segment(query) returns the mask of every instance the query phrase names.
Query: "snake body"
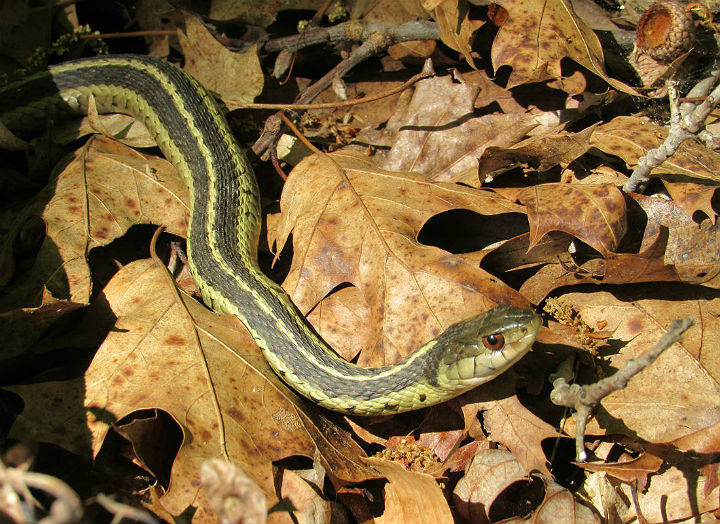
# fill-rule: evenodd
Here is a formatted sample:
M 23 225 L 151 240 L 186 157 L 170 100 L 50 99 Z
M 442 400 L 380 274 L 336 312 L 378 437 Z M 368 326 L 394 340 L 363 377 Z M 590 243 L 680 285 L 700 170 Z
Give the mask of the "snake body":
M 99 113 L 117 112 L 133 116 L 150 131 L 164 155 L 171 161 L 187 183 L 192 200 L 188 241 L 188 255 L 191 272 L 205 303 L 218 312 L 237 316 L 250 331 L 274 371 L 295 390 L 323 407 L 350 414 L 366 415 L 395 413 L 420 408 L 447 400 L 500 374 L 528 351 L 540 326 L 539 317 L 531 310 L 505 305 L 451 326 L 439 336 L 419 348 L 398 364 L 369 369 L 349 363 L 335 353 L 306 323 L 282 288 L 263 274 L 256 261 L 261 219 L 258 185 L 248 161 L 237 144 L 213 98 L 190 76 L 163 60 L 143 56 L 121 55 L 68 62 L 0 89 L 0 121 L 16 136 L 30 136 L 44 127 L 47 121 L 86 113 L 91 94 Z

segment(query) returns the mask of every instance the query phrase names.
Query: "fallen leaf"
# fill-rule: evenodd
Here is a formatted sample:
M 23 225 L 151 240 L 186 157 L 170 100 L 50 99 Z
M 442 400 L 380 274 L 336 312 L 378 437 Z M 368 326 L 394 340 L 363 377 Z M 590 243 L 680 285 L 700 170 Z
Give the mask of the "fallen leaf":
M 175 516 L 196 500 L 201 462 L 208 459 L 224 458 L 241 467 L 264 491 L 270 502 L 275 499 L 272 461 L 294 455 L 313 457 L 317 449 L 334 479 L 357 481 L 379 475 L 358 461 L 362 453 L 343 430 L 313 411 L 317 409 L 299 399 L 274 375 L 249 335 L 236 318 L 216 315 L 182 293 L 178 296 L 163 270 L 150 260 L 140 260 L 122 268 L 105 289 L 104 294 L 117 318 L 115 326 L 97 353 L 83 380 L 9 388 L 24 397 L 27 406 L 12 428 L 11 434 L 40 441 L 51 441 L 80 453 L 98 454 L 108 431 L 116 421 L 139 410 L 160 409 L 171 415 L 185 437 L 173 465 L 169 488 L 160 501 Z M 50 421 L 44 413 L 41 425 L 37 419 L 51 402 L 60 419 Z M 80 434 L 72 434 L 66 426 L 69 422 Z M 77 392 L 76 396 L 67 393 L 71 384 Z
M 434 478 L 423 473 L 409 471 L 398 464 L 386 460 L 374 458 L 368 458 L 363 461 L 380 472 L 387 478 L 389 482 L 384 489 L 385 512 L 381 516 L 374 519 L 375 524 L 407 523 L 412 522 L 454 523 L 454 520 L 442 491 Z
M 3 309 L 11 309 L 14 304 L 39 304 L 44 294 L 57 299 L 64 299 L 81 304 L 89 304 L 91 291 L 91 277 L 87 259 L 88 252 L 95 247 L 106 245 L 124 234 L 133 224 L 152 223 L 166 226 L 169 231 L 182 236 L 186 233 L 187 189 L 167 161 L 139 153 L 115 141 L 102 137 L 91 140 L 76 152 L 71 161 L 17 217 L 21 224 L 30 216 L 40 215 L 46 223 L 47 232 L 33 267 L 3 300 Z M 13 244 L 11 240 L 4 245 L 4 249 L 11 249 Z
M 481 179 L 485 176 L 497 171 L 510 169 L 518 165 L 526 166 L 538 171 L 545 171 L 557 165 L 567 166 L 571 162 L 586 152 L 589 147 L 588 141 L 596 126 L 591 126 L 579 133 L 554 132 L 550 131 L 546 134 L 531 137 L 509 147 L 504 148 L 495 146 L 487 147 L 479 159 L 478 171 Z
M 589 283 L 596 284 L 630 284 L 644 282 L 663 282 L 682 281 L 683 277 L 676 267 L 666 262 L 667 230 L 655 238 L 655 243 L 639 253 L 617 253 L 609 252 L 602 258 L 594 258 L 579 266 L 574 263 L 567 252 L 557 253 L 554 261 L 547 263 L 521 285 L 520 292 L 534 303 L 539 303 L 554 290 L 564 286 Z
M 3 334 L 3 362 L 5 368 L 9 367 L 9 359 L 25 356 L 26 359 L 30 351 L 42 337 L 47 329 L 65 315 L 83 307 L 84 305 L 68 301 L 56 300 L 51 297 L 47 297 L 44 304 L 36 308 L 22 308 L 0 313 L 0 330 Z
M 332 515 L 331 502 L 320 496 L 314 487 L 294 471 L 285 469 L 283 473 L 281 487 L 281 494 L 291 502 L 293 507 L 293 521 L 302 524 L 330 524 Z
M 508 487 L 515 483 L 530 483 L 524 467 L 516 460 L 512 453 L 503 450 L 481 449 L 475 456 L 453 491 L 453 500 L 460 514 L 468 522 L 490 522 L 491 507 Z M 506 518 L 514 515 L 502 515 Z
M 186 31 L 178 34 L 185 57 L 184 69 L 200 82 L 205 88 L 220 95 L 228 108 L 233 109 L 238 104 L 245 104 L 253 101 L 263 90 L 264 80 L 255 45 L 244 53 L 232 52 L 215 39 L 195 16 L 189 15 L 185 17 Z
M 698 516 L 707 513 L 716 511 L 720 506 L 718 499 L 720 488 L 716 486 L 708 496 L 704 495 L 706 480 L 704 476 L 675 467 L 670 467 L 667 471 L 652 477 L 646 491 L 637 493 L 638 503 L 644 517 L 649 522 L 659 522 L 680 521 Z M 631 497 L 631 488 L 627 485 L 622 485 L 623 490 L 626 497 Z M 637 516 L 636 509 L 632 508 L 626 518 L 631 520 Z
M 545 497 L 533 516 L 532 522 L 551 522 L 559 524 L 599 524 L 603 521 L 589 508 L 576 499 L 570 491 L 552 480 L 552 478 L 542 475 L 537 475 L 542 479 L 545 489 Z
M 485 22 L 469 19 L 469 5 L 463 0 L 432 0 L 424 0 L 423 7 L 431 13 L 440 30 L 442 40 L 444 44 L 461 53 L 464 59 L 471 67 L 476 68 L 472 54 L 472 34 L 482 26 Z
M 416 236 L 426 221 L 438 212 L 461 208 L 484 214 L 516 212 L 523 209 L 492 193 L 446 183 L 431 182 L 421 176 L 380 170 L 367 158 L 357 153 L 343 152 L 326 157 L 313 157 L 302 162 L 293 172 L 285 187 L 281 202 L 282 215 L 275 232 L 269 233 L 279 253 L 290 233 L 293 237 L 294 255 L 290 271 L 283 285 L 302 312 L 314 309 L 336 288 L 350 284 L 356 288 L 353 301 L 357 305 L 361 297 L 367 307 L 356 310 L 355 317 L 370 320 L 361 328 L 366 331 L 350 340 L 366 342 L 363 348 L 342 344 L 334 348 L 350 361 L 360 352 L 358 363 L 369 367 L 397 362 L 423 343 L 439 334 L 449 325 L 500 302 L 526 304 L 522 297 L 471 263 L 437 248 L 418 243 Z
M 658 473 L 663 464 L 663 460 L 653 455 L 644 452 L 642 455 L 634 459 L 626 461 L 611 463 L 589 462 L 578 463 L 578 466 L 588 471 L 598 472 L 602 472 L 631 485 L 637 485 L 638 491 L 644 491 L 648 481 L 649 476 Z
M 633 88 L 607 75 L 604 66 L 604 55 L 599 41 L 589 26 L 576 15 L 569 0 L 499 0 L 495 2 L 503 7 L 508 13 L 509 17 L 501 26 L 492 45 L 492 62 L 496 72 L 502 65 L 509 65 L 513 69 L 508 82 L 508 87 L 562 77 L 560 62 L 565 57 L 570 58 L 599 76 L 614 88 L 622 92 L 637 94 Z
M 684 210 L 687 215 L 692 217 L 696 211 L 704 212 L 706 216 L 715 220 L 716 213 L 712 206 L 712 202 L 716 193 L 717 187 L 691 183 L 670 182 L 666 182 L 665 186 L 672 199 L 678 206 Z
M 603 399 L 594 419 L 588 424 L 586 435 L 621 434 L 651 442 L 671 441 L 720 421 L 720 362 L 713 353 L 702 348 L 714 347 L 720 328 L 716 311 L 719 301 L 708 292 L 702 295 L 699 290 L 686 290 L 680 285 L 665 284 L 655 287 L 655 291 L 663 290 L 676 298 L 673 302 L 647 297 L 642 294 L 601 291 L 590 293 L 570 293 L 562 295 L 562 300 L 570 303 L 588 325 L 595 325 L 599 320 L 607 323 L 605 330 L 613 333 L 610 344 L 618 348 L 617 353 L 609 356 L 607 374 L 619 369 L 629 360 L 644 354 L 665 332 L 674 319 L 692 315 L 697 323 L 685 333 L 680 341 L 669 348 L 650 366 L 632 378 L 626 388 L 615 392 Z M 571 435 L 575 429 L 574 420 L 567 420 L 565 428 Z
M 478 117 L 474 116 L 474 104 L 480 89 L 471 83 L 454 81 L 449 75 L 426 79 L 418 83 L 409 105 L 396 113 L 387 125 L 387 132 L 393 140 L 391 149 L 381 167 L 390 171 L 410 171 L 424 174 L 427 178 L 439 181 L 457 181 L 467 170 L 472 170 L 472 179 L 477 183 L 477 159 L 489 146 L 507 147 L 516 143 L 539 124 L 535 117 L 526 113 L 500 114 L 490 114 Z
M 462 397 L 463 401 L 462 410 L 470 435 L 476 438 L 484 437 L 479 431 L 489 434 L 487 438 L 508 448 L 523 467 L 526 474 L 535 471 L 550 473 L 542 444 L 543 440 L 550 438 L 557 438 L 561 436 L 557 430 L 525 408 L 515 394 L 515 383 L 505 376 L 505 380 L 490 382 L 482 388 L 473 390 Z M 479 416 L 482 416 L 482 430 L 472 429 Z
M 537 185 L 522 192 L 520 199 L 527 207 L 528 217 L 530 224 L 530 247 L 534 246 L 544 235 L 551 231 L 563 231 L 578 238 L 603 254 L 616 250 L 627 229 L 625 200 L 621 191 L 615 187 L 604 185 L 576 185 L 555 183 Z

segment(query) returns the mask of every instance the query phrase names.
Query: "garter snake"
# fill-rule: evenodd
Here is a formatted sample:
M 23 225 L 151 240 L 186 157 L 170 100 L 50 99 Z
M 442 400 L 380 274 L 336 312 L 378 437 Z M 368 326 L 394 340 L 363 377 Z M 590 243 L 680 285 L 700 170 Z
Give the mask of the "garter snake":
M 48 120 L 86 113 L 91 94 L 100 113 L 127 113 L 145 125 L 163 153 L 185 179 L 191 195 L 188 257 L 193 278 L 206 304 L 218 312 L 238 316 L 254 337 L 274 371 L 293 389 L 324 407 L 346 413 L 362 415 L 397 413 L 442 402 L 499 375 L 528 351 L 540 326 L 540 318 L 530 310 L 504 305 L 454 325 L 395 365 L 364 369 L 341 358 L 310 328 L 281 287 L 264 275 L 256 262 L 261 216 L 257 183 L 248 161 L 238 146 L 213 98 L 191 77 L 165 61 L 149 57 L 122 55 L 70 61 L 0 89 L 0 120 L 14 135 L 27 137 L 43 128 Z

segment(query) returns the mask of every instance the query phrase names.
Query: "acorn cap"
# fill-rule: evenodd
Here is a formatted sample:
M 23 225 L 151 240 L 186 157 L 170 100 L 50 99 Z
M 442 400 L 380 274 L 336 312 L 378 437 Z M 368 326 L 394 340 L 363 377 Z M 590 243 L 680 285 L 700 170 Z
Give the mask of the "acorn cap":
M 685 9 L 685 5 L 676 1 L 664 1 L 651 4 L 642 15 L 638 23 L 636 34 L 636 42 L 639 49 L 643 52 L 656 60 L 664 62 L 670 62 L 691 48 L 694 40 L 694 23 L 691 16 Z

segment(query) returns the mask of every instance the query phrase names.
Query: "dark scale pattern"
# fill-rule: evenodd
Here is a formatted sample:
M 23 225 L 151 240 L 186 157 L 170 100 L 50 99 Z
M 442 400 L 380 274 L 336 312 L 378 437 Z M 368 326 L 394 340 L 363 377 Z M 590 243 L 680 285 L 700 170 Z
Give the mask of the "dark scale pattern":
M 367 369 L 350 364 L 328 350 L 317 336 L 306 332 L 301 315 L 269 291 L 263 291 L 264 300 L 281 323 L 290 326 L 303 347 L 314 347 L 319 361 L 344 375 L 366 377 L 361 381 L 337 378 L 298 356 L 298 350 L 254 302 L 254 297 L 226 275 L 222 267 L 210 254 L 205 235 L 209 219 L 209 205 L 216 216 L 213 233 L 224 263 L 245 282 L 257 282 L 251 287 L 259 289 L 272 284 L 265 276 L 256 276 L 257 267 L 255 259 L 260 223 L 259 203 L 256 182 L 248 164 L 237 166 L 235 154 L 243 155 L 233 141 L 230 145 L 222 139 L 230 136 L 223 118 L 208 111 L 203 98 L 207 96 L 183 71 L 163 61 L 147 57 L 123 57 L 160 72 L 179 88 L 181 100 L 174 100 L 165 85 L 141 70 L 108 64 L 101 59 L 78 61 L 77 65 L 86 64 L 84 68 L 36 75 L 20 89 L 12 85 L 0 91 L 0 119 L 14 131 L 18 130 L 18 121 L 37 130 L 41 125 L 37 120 L 38 111 L 45 113 L 45 118 L 60 118 L 70 113 L 85 112 L 86 108 L 71 112 L 57 95 L 59 90 L 72 90 L 79 86 L 108 85 L 129 88 L 157 111 L 161 129 L 152 129 L 152 122 L 126 107 L 127 101 L 102 100 L 101 90 L 96 89 L 99 112 L 125 112 L 146 123 L 166 156 L 172 160 L 173 152 L 169 145 L 175 143 L 189 164 L 194 193 L 189 242 L 189 251 L 197 272 L 206 283 L 237 306 L 247 325 L 260 336 L 264 345 L 290 365 L 300 380 L 316 385 L 331 398 L 350 395 L 369 400 L 401 390 L 418 382 L 435 386 L 438 366 L 457 358 L 457 354 L 477 349 L 478 339 L 469 337 L 467 342 L 450 341 L 463 327 L 451 328 L 439 337 L 443 341 L 401 372 L 385 378 L 372 378 L 376 373 L 387 368 Z M 179 102 L 193 114 L 193 118 L 203 133 L 212 163 L 216 167 L 215 194 L 212 199 L 210 181 L 205 170 L 205 154 L 186 124 L 186 120 L 176 106 Z M 238 243 L 238 224 L 252 236 L 245 246 Z M 27 99 L 44 99 L 43 104 L 27 111 Z M 163 130 L 170 136 L 170 143 L 161 141 Z M 242 210 L 237 204 L 242 201 L 246 204 Z

